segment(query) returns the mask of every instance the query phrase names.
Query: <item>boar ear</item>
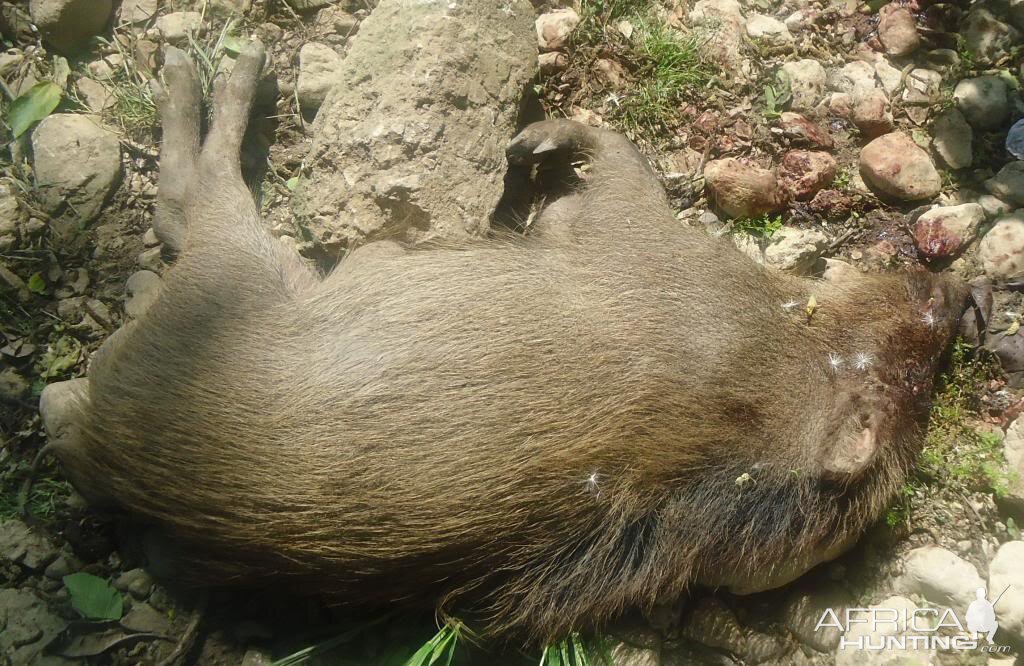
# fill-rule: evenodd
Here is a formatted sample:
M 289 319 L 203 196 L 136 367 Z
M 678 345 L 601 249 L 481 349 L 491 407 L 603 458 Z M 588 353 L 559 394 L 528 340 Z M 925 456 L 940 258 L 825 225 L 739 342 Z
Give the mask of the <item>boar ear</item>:
M 852 396 L 836 410 L 835 425 L 823 446 L 819 460 L 824 477 L 838 481 L 848 481 L 854 479 L 870 466 L 878 451 L 879 444 L 877 416 L 867 403 L 858 396 Z

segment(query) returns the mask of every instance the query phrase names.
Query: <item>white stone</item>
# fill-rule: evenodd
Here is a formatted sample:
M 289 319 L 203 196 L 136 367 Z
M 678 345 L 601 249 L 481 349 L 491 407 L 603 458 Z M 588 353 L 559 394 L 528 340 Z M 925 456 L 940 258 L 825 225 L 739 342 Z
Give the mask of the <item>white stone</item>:
M 989 599 L 993 601 L 998 595 L 1003 594 L 994 607 L 999 627 L 995 638 L 997 643 L 1006 643 L 999 640 L 999 633 L 1011 634 L 1018 641 L 1024 640 L 1024 541 L 1017 540 L 1004 543 L 999 548 L 989 565 L 989 582 L 988 589 Z
M 828 245 L 828 237 L 818 230 L 784 226 L 773 235 L 763 251 L 764 260 L 767 265 L 789 272 L 797 274 L 806 274 L 810 272 L 823 251 Z
M 829 87 L 833 90 L 855 96 L 863 95 L 876 87 L 875 69 L 872 65 L 859 60 L 848 63 L 841 68 L 832 72 L 829 77 Z
M 754 39 L 765 39 L 769 41 L 782 42 L 789 42 L 794 39 L 788 28 L 784 23 L 772 17 L 759 14 L 753 14 L 748 17 L 746 24 L 747 35 Z
M 973 131 L 961 112 L 955 108 L 950 108 L 943 112 L 936 118 L 932 127 L 933 145 L 934 150 L 950 169 L 961 169 L 969 167 L 973 162 Z
M 1009 105 L 1007 93 L 1007 86 L 1001 78 L 996 76 L 983 76 L 960 81 L 954 89 L 954 98 L 969 123 L 973 126 L 980 129 L 993 129 L 1003 125 L 1009 113 Z
M 78 114 L 54 114 L 44 119 L 33 132 L 32 141 L 37 190 L 46 209 L 55 214 L 64 212 L 65 207 L 77 218 L 85 221 L 90 220 L 98 214 L 106 198 L 120 179 L 122 173 L 120 146 L 117 136 L 102 127 L 91 117 Z
M 797 61 L 784 63 L 780 69 L 783 76 L 788 78 L 792 94 L 792 109 L 799 111 L 812 109 L 818 104 L 824 92 L 827 76 L 826 71 L 817 60 L 809 59 L 803 59 Z
M 198 12 L 192 11 L 171 12 L 158 18 L 156 22 L 156 28 L 167 42 L 177 42 L 185 40 L 190 32 L 196 36 L 202 32 L 202 15 Z
M 985 184 L 990 193 L 1016 206 L 1024 206 L 1024 161 L 1015 161 L 1006 164 L 994 177 L 986 180 Z
M 1024 418 L 1017 418 L 1007 430 L 1004 440 L 1004 454 L 1011 477 L 1006 493 L 1003 500 L 1019 512 L 1024 513 Z M 1020 563 L 1024 568 L 1024 560 Z
M 908 630 L 907 623 L 901 619 L 907 616 L 917 607 L 911 600 L 901 596 L 894 596 L 884 600 L 878 604 L 869 607 L 875 615 L 887 619 L 892 618 L 892 622 L 880 621 L 873 623 L 867 621 L 853 622 L 843 637 L 835 655 L 835 666 L 932 666 L 935 654 L 934 650 L 912 649 L 909 644 L 907 650 L 867 650 L 855 649 L 857 645 L 877 645 L 889 636 L 906 635 L 920 635 Z M 867 620 L 870 616 L 869 612 L 861 611 L 853 615 L 855 620 Z
M 978 257 L 986 274 L 993 279 L 1009 279 L 1024 276 L 1024 211 L 998 218 L 993 226 L 985 235 L 979 244 Z
M 322 104 L 335 81 L 342 58 L 329 46 L 311 41 L 302 47 L 299 54 L 299 70 L 296 91 L 300 104 L 304 112 L 315 112 Z
M 541 51 L 551 51 L 563 49 L 569 36 L 579 23 L 580 17 L 573 8 L 565 8 L 542 14 L 537 17 L 535 24 L 539 47 Z
M 964 610 L 976 597 L 976 589 L 984 586 L 984 582 L 973 565 L 947 549 L 936 546 L 925 546 L 911 551 L 903 559 L 904 573 L 896 580 L 896 589 L 906 594 L 917 594 L 932 602 Z

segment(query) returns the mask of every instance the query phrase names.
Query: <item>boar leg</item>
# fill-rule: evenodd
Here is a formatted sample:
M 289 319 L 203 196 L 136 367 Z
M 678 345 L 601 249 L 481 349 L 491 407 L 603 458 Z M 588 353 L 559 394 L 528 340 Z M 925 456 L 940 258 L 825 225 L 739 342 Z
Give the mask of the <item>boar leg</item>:
M 263 282 L 255 292 L 292 294 L 317 283 L 316 275 L 296 253 L 272 237 L 260 218 L 253 198 L 242 177 L 240 154 L 251 108 L 265 59 L 262 45 L 253 41 L 240 55 L 230 77 L 219 77 L 215 83 L 212 126 L 204 143 L 199 148 L 199 90 L 195 68 L 183 52 L 168 47 L 164 74 L 167 87 L 161 105 L 165 135 L 161 164 L 160 183 L 162 218 L 171 238 L 177 238 L 182 251 L 179 273 L 222 282 L 234 276 L 245 275 L 247 280 Z
M 193 63 L 181 50 L 169 46 L 165 53 L 165 62 L 162 72 L 167 88 L 158 81 L 153 81 L 153 91 L 163 128 L 159 165 L 159 186 L 156 212 L 154 218 L 154 231 L 159 239 L 177 254 L 183 249 L 186 233 L 184 204 L 199 148 L 201 91 Z
M 507 150 L 509 161 L 514 164 L 531 164 L 553 159 L 562 161 L 586 157 L 591 163 L 590 174 L 582 191 L 559 200 L 551 206 L 552 215 L 541 215 L 540 222 L 558 224 L 570 219 L 573 226 L 590 234 L 606 228 L 614 233 L 626 227 L 633 231 L 647 220 L 672 221 L 671 210 L 662 186 L 646 159 L 626 137 L 615 132 L 567 120 L 546 120 L 529 125 L 513 139 Z

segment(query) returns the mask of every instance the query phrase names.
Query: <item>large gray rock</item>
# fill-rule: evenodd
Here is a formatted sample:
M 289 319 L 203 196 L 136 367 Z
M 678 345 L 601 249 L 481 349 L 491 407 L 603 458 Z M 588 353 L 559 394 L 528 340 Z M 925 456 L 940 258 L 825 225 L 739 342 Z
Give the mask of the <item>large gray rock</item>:
M 1006 85 L 1002 79 L 996 76 L 982 76 L 961 80 L 954 89 L 954 97 L 958 105 L 968 122 L 973 126 L 980 129 L 995 129 L 1004 123 L 1009 113 L 1009 104 Z
M 942 113 L 936 118 L 932 128 L 934 150 L 951 169 L 960 169 L 969 167 L 973 162 L 973 131 L 963 115 L 958 109 L 950 108 Z
M 31 590 L 10 588 L 0 590 L 0 663 L 15 664 L 65 664 L 69 661 L 55 657 L 44 657 L 42 653 L 43 647 L 67 626 L 67 622 L 49 612 L 46 602 L 39 598 Z
M 780 76 L 785 77 L 789 81 L 792 94 L 792 100 L 791 107 L 795 110 L 806 110 L 814 108 L 822 98 L 826 83 L 827 73 L 819 61 L 811 59 L 800 59 L 802 60 L 784 63 L 780 69 Z
M 38 28 L 44 40 L 61 53 L 70 54 L 82 50 L 88 46 L 89 39 L 103 31 L 111 15 L 113 4 L 112 0 L 31 0 L 29 8 L 32 21 Z
M 298 185 L 296 208 L 317 241 L 332 255 L 350 243 L 384 235 L 421 239 L 437 236 L 453 237 L 480 234 L 489 229 L 489 220 L 503 192 L 506 145 L 515 132 L 523 90 L 532 77 L 537 63 L 533 8 L 523 0 L 500 3 L 472 0 L 463 2 L 382 0 L 361 26 L 314 123 L 314 143 L 306 160 L 311 174 Z
M 20 519 L 11 518 L 0 521 L 0 558 L 7 561 L 17 563 L 32 571 L 42 571 L 57 555 L 56 549 L 45 536 L 33 530 Z
M 122 173 L 120 148 L 117 136 L 102 127 L 92 117 L 76 114 L 54 114 L 43 120 L 33 132 L 32 139 L 36 185 L 40 199 L 49 213 L 59 215 L 66 215 L 81 221 L 89 221 L 98 214 L 106 198 L 120 179 Z
M 985 184 L 990 193 L 1003 200 L 1018 206 L 1024 206 L 1024 161 L 1014 161 L 1006 164 L 994 177 L 987 180 Z
M 913 631 L 904 618 L 909 616 L 917 606 L 911 600 L 901 596 L 894 596 L 884 600 L 877 605 L 870 606 L 868 611 L 860 611 L 856 613 L 835 654 L 835 666 L 930 666 L 934 663 L 935 651 L 916 647 L 909 643 L 906 650 L 878 650 L 877 646 L 883 643 L 888 636 L 919 636 L 924 634 Z M 891 611 L 896 611 L 897 622 L 870 622 L 870 617 L 880 615 L 885 618 L 893 617 Z M 876 649 L 869 648 L 876 645 Z
M 1021 41 L 1021 31 L 1011 25 L 1004 22 L 994 13 L 986 8 L 975 6 L 969 13 L 961 26 L 961 32 L 963 36 L 968 50 L 976 57 L 983 62 L 992 62 L 1009 52 L 1012 47 Z
M 950 607 L 966 609 L 975 598 L 977 589 L 984 586 L 984 582 L 973 565 L 947 549 L 936 546 L 926 546 L 910 551 L 903 560 L 904 573 L 896 580 L 896 588 L 906 594 L 917 594 L 932 602 L 943 604 Z
M 1011 476 L 1010 482 L 1002 501 L 1014 510 L 1020 515 L 1024 515 L 1024 418 L 1017 418 L 1007 430 L 1004 442 L 1004 453 Z M 1024 559 L 1021 563 L 1024 569 Z
M 980 242 L 978 250 L 978 257 L 986 274 L 997 281 L 1024 276 L 1024 213 L 1016 213 L 999 218 Z
M 994 607 L 999 625 L 999 632 L 1012 635 L 1017 642 L 1024 641 L 1024 541 L 1017 540 L 1008 542 L 1001 545 L 989 566 L 989 583 L 988 587 L 989 599 L 993 600 L 1002 592 L 1001 597 Z M 995 637 L 1000 644 L 1006 642 L 998 640 L 999 634 Z

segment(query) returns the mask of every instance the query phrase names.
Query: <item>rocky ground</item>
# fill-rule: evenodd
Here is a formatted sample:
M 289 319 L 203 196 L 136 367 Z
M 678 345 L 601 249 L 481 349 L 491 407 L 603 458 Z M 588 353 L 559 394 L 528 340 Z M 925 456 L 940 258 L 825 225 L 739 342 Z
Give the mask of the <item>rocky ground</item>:
M 877 271 L 914 266 L 957 273 L 974 284 L 977 305 L 939 385 L 920 469 L 884 518 L 853 551 L 781 590 L 745 597 L 705 591 L 645 618 L 629 618 L 602 637 L 582 636 L 615 663 L 1012 664 L 1024 648 L 1024 418 L 1024 333 L 1020 332 L 1024 270 L 1024 3 L 1014 0 L 948 3 L 839 0 L 555 1 L 536 3 L 540 72 L 531 91 L 547 113 L 626 131 L 657 165 L 683 224 L 727 236 L 753 258 L 779 270 L 826 277 L 840 271 Z M 49 382 L 85 375 L 90 356 L 111 332 L 149 306 L 169 259 L 152 232 L 157 152 L 155 110 L 146 84 L 159 64 L 161 44 L 177 44 L 194 54 L 206 86 L 217 71 L 228 68 L 243 39 L 255 35 L 270 47 L 274 79 L 262 99 L 268 116 L 253 133 L 257 146 L 247 158 L 255 190 L 274 233 L 326 267 L 336 260 L 346 240 L 307 227 L 291 212 L 295 191 L 301 187 L 314 119 L 334 73 L 372 4 L 356 0 L 35 0 L 0 3 L 0 26 L 7 50 L 0 55 L 5 149 L 0 156 L 0 399 L 0 663 L 268 663 L 333 639 L 320 652 L 280 663 L 402 663 L 435 632 L 431 615 L 341 616 L 310 601 L 248 593 L 198 594 L 156 582 L 141 566 L 138 527 L 85 508 L 51 461 L 43 459 L 28 496 L 19 496 L 44 437 L 37 409 L 38 392 Z M 841 631 L 814 627 L 828 608 L 953 608 L 961 617 L 980 586 L 997 602 L 999 653 L 947 649 L 870 652 L 839 648 Z M 456 659 L 485 663 L 537 663 L 540 655 L 490 655 L 462 640 Z M 845 639 L 882 637 L 860 626 L 850 627 Z M 98 579 L 89 600 L 78 585 Z M 541 663 L 564 663 L 550 649 Z

